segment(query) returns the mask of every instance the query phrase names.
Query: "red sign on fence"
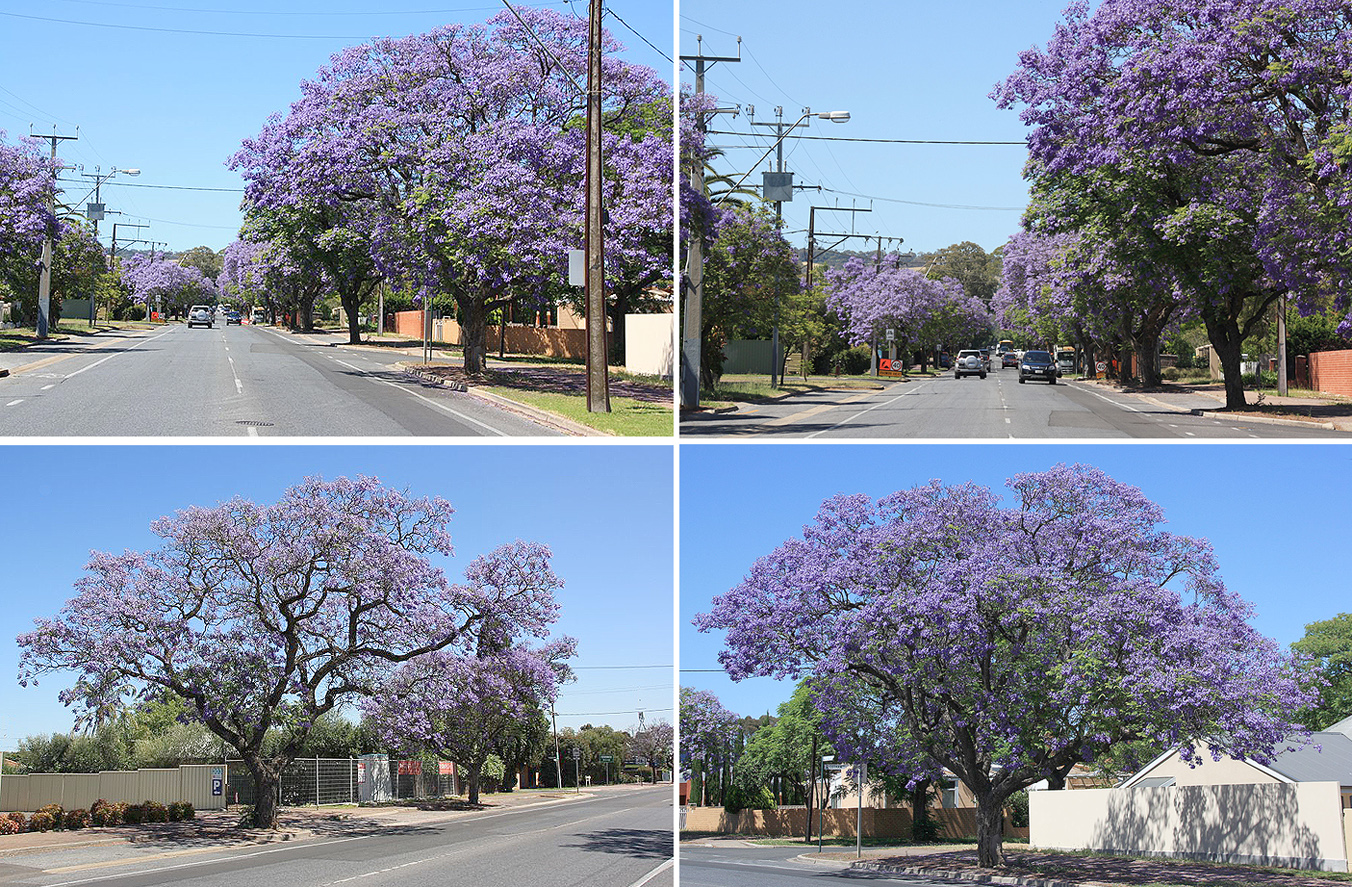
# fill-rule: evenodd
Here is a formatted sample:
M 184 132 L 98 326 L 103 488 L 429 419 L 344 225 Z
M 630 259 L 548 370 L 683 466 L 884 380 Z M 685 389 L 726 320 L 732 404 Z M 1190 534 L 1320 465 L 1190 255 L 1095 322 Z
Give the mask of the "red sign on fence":
M 420 775 L 422 772 L 422 760 L 400 760 L 398 763 L 398 775 Z
M 444 776 L 454 775 L 455 769 L 455 765 L 453 762 L 442 761 L 438 762 L 439 771 L 439 775 Z

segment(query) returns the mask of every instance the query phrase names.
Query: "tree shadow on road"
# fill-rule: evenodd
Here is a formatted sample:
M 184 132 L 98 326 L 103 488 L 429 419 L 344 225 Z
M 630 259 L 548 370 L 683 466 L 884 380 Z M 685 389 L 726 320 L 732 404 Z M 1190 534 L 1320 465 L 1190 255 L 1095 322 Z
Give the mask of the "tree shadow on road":
M 589 851 L 595 851 L 646 859 L 668 859 L 674 854 L 674 840 L 671 832 L 653 829 L 632 829 L 614 828 L 580 834 L 581 842 L 567 845 Z

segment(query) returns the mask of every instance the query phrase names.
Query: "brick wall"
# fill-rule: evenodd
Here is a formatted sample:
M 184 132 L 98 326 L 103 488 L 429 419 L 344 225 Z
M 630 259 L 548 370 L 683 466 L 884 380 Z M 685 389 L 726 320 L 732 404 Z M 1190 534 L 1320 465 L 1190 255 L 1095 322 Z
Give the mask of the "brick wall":
M 1309 357 L 1310 384 L 1313 389 L 1318 391 L 1352 397 L 1352 350 L 1311 353 Z
M 733 815 L 720 807 L 692 807 L 687 810 L 684 829 L 694 831 L 778 837 L 792 837 L 803 835 L 806 809 L 801 807 L 779 807 L 774 810 L 747 810 Z M 911 813 L 909 808 L 867 808 L 863 810 L 863 837 L 910 839 L 911 834 Z M 939 837 L 953 839 L 976 835 L 975 808 L 931 809 L 931 815 L 939 827 Z M 822 831 L 826 835 L 836 837 L 854 837 L 858 814 L 855 809 L 833 809 L 823 811 Z M 1028 837 L 1028 827 L 1015 828 L 1006 815 L 1003 834 L 1010 837 Z M 812 818 L 814 833 L 817 828 L 817 811 Z
M 505 346 L 508 353 L 556 357 L 582 358 L 586 354 L 586 330 L 551 327 L 537 327 L 509 324 L 506 330 Z M 398 335 L 416 339 L 423 337 L 423 313 L 419 310 L 398 312 L 394 314 L 394 330 Z M 454 320 L 447 318 L 434 321 L 433 339 L 451 345 L 461 345 L 460 327 Z M 499 345 L 499 327 L 490 324 L 487 328 L 487 343 L 491 354 L 495 353 Z

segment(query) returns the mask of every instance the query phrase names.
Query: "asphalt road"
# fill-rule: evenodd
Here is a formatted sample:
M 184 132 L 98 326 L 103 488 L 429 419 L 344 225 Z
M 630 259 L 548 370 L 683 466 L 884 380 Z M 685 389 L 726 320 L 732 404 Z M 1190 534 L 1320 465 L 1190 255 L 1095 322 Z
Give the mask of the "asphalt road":
M 0 379 L 0 436 L 43 436 L 534 436 L 559 434 L 552 429 L 467 394 L 424 385 L 393 368 L 404 355 L 332 346 L 333 337 L 293 335 L 267 327 L 226 326 L 219 322 L 209 330 L 176 324 L 154 330 L 107 333 L 85 340 L 68 340 L 26 349 L 18 360 L 43 362 Z
M 889 384 L 882 390 L 838 390 L 810 392 L 767 404 L 745 407 L 733 413 L 700 413 L 681 417 L 681 436 L 710 435 L 829 439 L 833 438 L 954 439 L 1101 439 L 1143 438 L 1172 440 L 1207 439 L 1282 439 L 1295 438 L 1347 440 L 1342 432 L 1254 422 L 1236 418 L 1214 419 L 1188 413 L 1193 406 L 1215 409 L 1219 405 L 1199 396 L 1178 399 L 1180 403 L 1164 406 L 1154 398 L 1116 392 L 1094 385 L 1062 382 L 1054 385 L 1032 381 L 1019 385 L 1016 369 L 993 370 L 984 380 L 977 377 L 954 379 L 951 374 Z
M 841 864 L 817 864 L 799 861 L 795 858 L 807 851 L 802 847 L 748 847 L 681 845 L 680 850 L 680 887 L 781 887 L 785 885 L 835 885 L 882 882 L 922 885 L 952 884 L 952 881 L 938 881 L 924 878 L 864 871 L 851 871 Z
M 492 812 L 448 822 L 380 829 L 290 843 L 177 853 L 162 846 L 123 845 L 19 854 L 0 859 L 0 885 L 40 885 L 44 887 L 147 887 L 172 884 L 187 887 L 309 887 L 445 887 L 452 884 L 473 887 L 673 887 L 672 791 L 670 786 L 602 792 L 597 797 L 554 805 Z

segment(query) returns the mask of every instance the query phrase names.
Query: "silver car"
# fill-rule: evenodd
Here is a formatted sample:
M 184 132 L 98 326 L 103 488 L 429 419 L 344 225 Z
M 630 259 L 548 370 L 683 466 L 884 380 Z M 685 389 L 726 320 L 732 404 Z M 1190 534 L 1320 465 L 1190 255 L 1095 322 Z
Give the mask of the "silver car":
M 202 305 L 195 305 L 190 308 L 187 318 L 187 324 L 190 329 L 196 325 L 200 325 L 210 328 L 214 326 L 214 312 L 210 306 Z
M 976 375 L 983 379 L 987 376 L 986 364 L 981 352 L 977 350 L 964 350 L 959 352 L 954 364 L 954 379 L 959 379 L 967 375 Z

